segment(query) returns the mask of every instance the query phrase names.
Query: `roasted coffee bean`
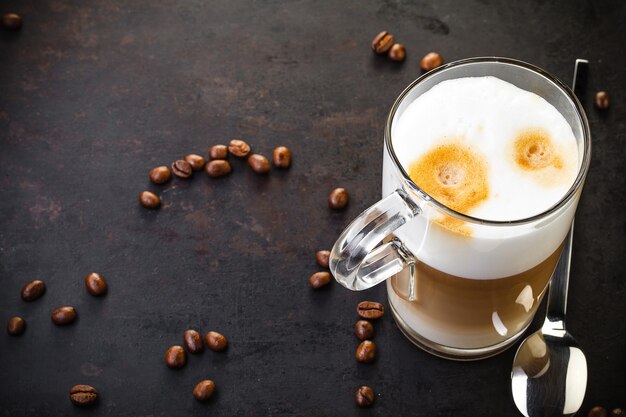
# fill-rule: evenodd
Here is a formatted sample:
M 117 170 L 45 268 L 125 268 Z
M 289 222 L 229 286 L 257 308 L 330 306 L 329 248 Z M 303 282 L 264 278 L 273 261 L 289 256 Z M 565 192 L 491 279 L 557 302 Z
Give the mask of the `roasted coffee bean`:
M 4 29 L 11 30 L 15 31 L 20 29 L 22 25 L 22 19 L 18 14 L 14 13 L 6 13 L 2 15 L 1 21 L 1 25 Z
M 283 146 L 278 146 L 280 147 L 275 148 L 273 152 L 273 163 L 275 167 L 285 169 L 289 167 L 291 163 L 291 151 L 287 147 Z
M 184 160 L 178 160 L 172 163 L 171 167 L 173 174 L 180 178 L 184 179 L 188 178 L 192 175 L 193 171 L 192 167 L 190 163 Z
M 165 166 L 159 166 L 152 169 L 149 174 L 149 178 L 153 183 L 158 184 L 162 184 L 170 180 L 171 176 L 171 172 L 169 168 Z
M 210 148 L 209 149 L 208 153 L 210 158 L 215 160 L 216 159 L 226 159 L 228 156 L 228 148 L 226 145 L 218 144 L 220 145 L 215 145 Z
M 241 157 L 241 158 L 245 157 L 249 154 L 251 149 L 249 145 L 245 141 L 238 139 L 232 139 L 229 143 L 228 149 L 230 153 L 237 157 Z
M 65 306 L 57 309 L 52 312 L 51 317 L 53 323 L 59 326 L 62 326 L 70 324 L 76 320 L 77 316 L 77 312 L 73 307 L 69 306 Z
M 607 417 L 607 411 L 604 407 L 598 406 L 594 406 L 596 407 L 591 408 L 587 416 L 588 417 Z
M 176 369 L 183 367 L 186 363 L 186 355 L 184 350 L 181 346 L 177 345 L 172 345 L 167 351 L 165 356 L 165 360 L 166 364 L 169 368 Z
M 198 383 L 195 387 L 193 391 L 193 395 L 197 400 L 202 402 L 206 401 L 211 398 L 215 390 L 215 383 L 211 380 L 203 380 Z
M 86 288 L 89 293 L 94 296 L 101 296 L 105 294 L 108 289 L 108 285 L 104 278 L 97 273 L 93 272 L 86 276 L 85 281 Z
M 9 319 L 7 326 L 7 331 L 9 335 L 16 336 L 20 335 L 25 331 L 26 323 L 24 319 L 18 316 L 16 316 Z
M 223 335 L 217 332 L 213 331 L 209 331 L 205 336 L 205 340 L 206 344 L 211 350 L 216 351 L 222 351 L 227 347 L 228 343 L 228 339 Z
M 321 271 L 323 272 L 317 272 L 312 275 L 311 276 L 309 282 L 310 280 L 310 286 L 314 289 L 318 289 L 323 287 L 327 285 L 331 282 L 331 278 L 332 278 L 330 273 L 325 271 Z
M 404 46 L 401 44 L 397 43 L 392 46 L 388 52 L 388 57 L 392 60 L 397 62 L 401 62 L 405 60 L 406 56 L 406 50 Z
M 265 156 L 258 154 L 252 154 L 248 159 L 248 163 L 251 168 L 255 172 L 259 174 L 265 174 L 270 171 L 271 167 L 269 160 Z
M 140 204 L 144 207 L 150 209 L 155 209 L 159 207 L 161 203 L 161 200 L 159 196 L 149 191 L 144 191 L 140 193 L 139 198 Z
M 594 103 L 597 109 L 603 110 L 608 109 L 609 105 L 609 97 L 607 92 L 603 91 L 600 91 L 596 93 Z
M 367 386 L 360 386 L 355 393 L 355 401 L 358 406 L 362 408 L 366 408 L 372 406 L 375 400 L 375 397 L 373 389 Z
M 365 319 L 378 319 L 384 315 L 384 306 L 378 302 L 368 301 L 363 301 L 358 304 L 357 308 L 357 312 L 359 316 Z
M 70 389 L 70 399 L 73 404 L 80 407 L 93 405 L 98 399 L 98 394 L 95 388 L 89 385 L 76 385 Z
M 210 177 L 215 178 L 221 177 L 227 175 L 231 172 L 231 166 L 229 162 L 225 160 L 213 160 L 206 164 L 205 169 L 206 172 Z
M 386 31 L 382 31 L 372 40 L 371 47 L 373 51 L 377 54 L 383 54 L 387 52 L 393 45 L 395 40 L 393 35 Z
M 189 329 L 184 332 L 184 344 L 187 349 L 190 353 L 197 353 L 203 351 L 203 347 L 204 348 L 201 335 L 195 330 Z
M 321 250 L 316 253 L 316 261 L 320 267 L 328 268 L 329 267 L 329 263 L 330 251 L 326 250 Z
M 330 194 L 328 198 L 328 202 L 329 206 L 333 209 L 342 209 L 347 206 L 349 199 L 348 191 L 344 188 L 335 188 Z
M 196 154 L 187 154 L 183 159 L 191 165 L 192 171 L 199 171 L 203 169 L 205 165 L 206 162 L 205 158 L 200 155 Z
M 442 65 L 443 63 L 443 59 L 441 55 L 435 52 L 430 52 L 422 58 L 420 63 L 420 67 L 422 71 L 427 72 L 432 70 Z
M 358 320 L 355 325 L 355 333 L 358 339 L 363 340 L 371 339 L 374 334 L 374 329 L 373 325 L 369 321 L 363 320 Z
M 189 154 L 184 157 L 185 161 L 189 163 L 192 168 L 193 171 L 200 171 L 204 166 L 206 161 L 205 160 L 202 156 L 195 154 Z
M 355 356 L 357 360 L 362 363 L 370 363 L 374 361 L 376 357 L 377 348 L 374 342 L 369 340 L 364 340 L 358 345 Z
M 622 417 L 626 416 L 626 412 L 624 409 L 618 408 L 614 408 L 610 413 L 609 417 Z
M 45 293 L 46 287 L 45 283 L 40 280 L 34 280 L 24 285 L 21 291 L 21 298 L 25 301 L 29 302 L 34 301 L 41 297 Z

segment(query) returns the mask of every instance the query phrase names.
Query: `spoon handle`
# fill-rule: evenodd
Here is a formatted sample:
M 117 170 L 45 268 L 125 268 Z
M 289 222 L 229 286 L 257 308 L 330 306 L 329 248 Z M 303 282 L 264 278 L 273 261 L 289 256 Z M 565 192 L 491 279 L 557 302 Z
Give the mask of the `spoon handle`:
M 554 330 L 565 330 L 565 323 L 570 270 L 572 246 L 574 224 L 573 222 L 565 239 L 562 252 L 552 277 L 550 285 L 546 319 L 544 325 L 544 331 L 548 331 L 547 326 Z
M 573 77 L 572 84 L 572 90 L 581 103 L 585 102 L 584 101 L 585 95 L 585 87 L 587 79 L 587 72 L 589 61 L 585 59 L 576 59 L 575 64 Z
M 545 333 L 551 330 L 565 331 L 565 324 L 571 257 L 573 234 L 574 224 L 573 221 L 564 243 L 563 249 L 551 280 L 550 286 L 546 317 L 542 331 Z M 584 59 L 577 59 L 575 62 L 574 73 L 572 83 L 572 90 L 579 99 L 584 92 L 584 86 L 586 80 L 588 61 Z

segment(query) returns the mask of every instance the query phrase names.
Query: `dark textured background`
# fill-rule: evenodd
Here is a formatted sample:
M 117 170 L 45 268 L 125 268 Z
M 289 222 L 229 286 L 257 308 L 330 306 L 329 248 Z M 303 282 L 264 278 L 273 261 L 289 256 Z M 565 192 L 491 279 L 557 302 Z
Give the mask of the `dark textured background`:
M 18 313 L 28 321 L 26 333 L 18 338 L 0 335 L 0 416 L 93 415 L 122 416 L 309 416 L 375 415 L 380 416 L 517 416 L 510 392 L 509 375 L 515 349 L 476 364 L 445 361 L 418 350 L 402 336 L 388 315 L 376 325 L 380 357 L 372 366 L 355 362 L 354 307 L 361 299 L 385 300 L 384 287 L 354 294 L 337 285 L 315 293 L 308 286 L 308 276 L 317 270 L 314 251 L 331 246 L 342 227 L 379 197 L 383 124 L 395 96 L 417 76 L 420 56 L 435 49 L 449 61 L 479 55 L 502 55 L 529 61 L 570 82 L 575 57 L 591 60 L 586 105 L 593 135 L 593 161 L 577 216 L 568 325 L 588 356 L 589 382 L 582 415 L 595 404 L 626 407 L 626 363 L 624 142 L 626 133 L 624 31 L 626 2 L 468 1 L 409 2 L 405 1 L 123 1 L 7 0 L 0 3 L 0 12 L 17 11 L 25 20 L 21 33 L 0 33 L 0 314 L 2 323 Z M 162 188 L 148 184 L 148 169 L 240 135 L 267 156 L 276 145 L 288 145 L 295 155 L 292 169 L 260 178 L 236 160 L 232 176 L 215 182 L 202 173 L 187 181 L 175 180 Z M 231 338 L 230 350 L 220 355 L 209 351 L 191 357 L 185 369 L 174 371 L 162 364 L 166 348 L 178 342 L 188 325 L 203 332 L 215 328 Z M 408 58 L 402 66 L 374 56 L 368 48 L 372 37 L 381 29 L 389 29 L 408 48 Z M 101 403 L 92 410 L 76 410 L 68 400 L 68 388 L 77 383 L 93 384 L 101 394 Z M 108 296 L 98 300 L 86 294 L 82 278 L 92 270 L 102 273 L 111 285 Z M 326 203 L 327 193 L 337 185 L 349 188 L 353 199 L 346 212 L 330 213 Z M 209 405 L 197 403 L 190 393 L 196 382 L 207 377 L 215 380 L 219 393 Z M 48 318 L 51 310 L 62 305 L 76 306 L 80 320 L 68 328 L 55 327 Z M 45 280 L 49 288 L 42 300 L 27 304 L 18 297 L 23 283 L 36 278 Z M 355 408 L 352 392 L 363 383 L 377 391 L 377 403 L 370 411 Z M 158 189 L 165 207 L 152 213 L 139 207 L 136 196 L 144 189 Z M 591 106 L 592 92 L 605 88 L 612 96 L 612 108 L 603 115 Z

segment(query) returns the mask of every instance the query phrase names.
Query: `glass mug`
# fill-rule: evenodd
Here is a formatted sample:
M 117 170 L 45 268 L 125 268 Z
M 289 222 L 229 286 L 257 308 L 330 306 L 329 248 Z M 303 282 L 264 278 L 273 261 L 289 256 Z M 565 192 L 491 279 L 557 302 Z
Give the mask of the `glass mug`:
M 590 133 L 587 120 L 581 105 L 571 90 L 555 77 L 532 65 L 508 58 L 487 57 L 466 59 L 442 66 L 420 77 L 405 89 L 396 100 L 387 119 L 384 135 L 382 194 L 384 198 L 359 215 L 341 234 L 331 251 L 330 268 L 337 281 L 351 290 L 367 289 L 385 280 L 392 315 L 405 336 L 418 346 L 431 353 L 448 359 L 471 360 L 492 356 L 511 346 L 529 326 L 542 299 L 561 252 L 564 240 L 572 222 L 590 161 Z M 440 82 L 452 78 L 494 76 L 542 97 L 562 114 L 570 126 L 576 139 L 580 164 L 575 182 L 557 204 L 537 215 L 520 220 L 492 221 L 461 214 L 435 200 L 413 182 L 400 162 L 394 149 L 394 124 L 412 101 Z M 470 223 L 472 230 L 471 238 L 440 226 L 441 220 Z

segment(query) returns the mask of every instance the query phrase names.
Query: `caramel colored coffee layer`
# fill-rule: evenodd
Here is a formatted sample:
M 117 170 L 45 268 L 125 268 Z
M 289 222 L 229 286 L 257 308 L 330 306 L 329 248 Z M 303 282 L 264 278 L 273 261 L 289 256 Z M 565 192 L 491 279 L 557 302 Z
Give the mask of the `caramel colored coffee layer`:
M 409 301 L 411 281 L 407 269 L 391 278 L 391 289 L 401 300 L 394 307 L 413 331 L 435 342 L 450 346 L 466 348 L 483 347 L 499 343 L 516 334 L 527 326 L 539 305 L 563 247 L 559 247 L 543 261 L 528 270 L 515 275 L 496 279 L 467 279 L 445 273 L 417 260 L 415 267 L 415 278 L 413 290 L 416 300 Z M 436 338 L 435 334 L 449 335 L 449 340 Z

